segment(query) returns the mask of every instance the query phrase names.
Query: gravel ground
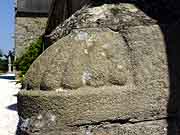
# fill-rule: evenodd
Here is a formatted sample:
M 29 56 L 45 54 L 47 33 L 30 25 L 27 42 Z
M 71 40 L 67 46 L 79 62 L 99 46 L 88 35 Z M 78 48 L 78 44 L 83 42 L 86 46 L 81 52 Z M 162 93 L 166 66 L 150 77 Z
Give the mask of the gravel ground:
M 21 86 L 16 85 L 16 82 L 11 80 L 1 79 L 0 80 L 0 135 L 15 135 L 16 128 L 18 121 L 18 117 L 16 109 L 17 100 L 16 96 L 13 96 L 19 91 L 19 87 Z

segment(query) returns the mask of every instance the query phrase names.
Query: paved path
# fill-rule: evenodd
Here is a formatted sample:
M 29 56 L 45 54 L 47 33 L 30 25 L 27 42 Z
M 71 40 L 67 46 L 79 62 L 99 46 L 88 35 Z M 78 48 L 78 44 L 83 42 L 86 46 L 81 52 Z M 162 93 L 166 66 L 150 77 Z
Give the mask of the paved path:
M 15 135 L 16 128 L 18 121 L 18 117 L 16 109 L 16 105 L 17 101 L 16 96 L 14 96 L 19 90 L 18 86 L 14 81 L 10 80 L 0 79 L 0 135 Z

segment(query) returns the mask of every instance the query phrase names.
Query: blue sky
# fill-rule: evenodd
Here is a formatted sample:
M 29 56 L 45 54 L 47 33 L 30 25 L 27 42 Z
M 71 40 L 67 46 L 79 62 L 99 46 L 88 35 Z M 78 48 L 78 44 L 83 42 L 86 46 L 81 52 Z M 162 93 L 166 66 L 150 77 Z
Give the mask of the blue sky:
M 16 0 L 0 0 L 0 49 L 2 49 L 5 54 L 6 52 L 7 54 L 8 50 L 12 50 L 13 47 L 14 49 L 14 39 L 13 39 L 15 27 L 14 29 L 14 1 Z

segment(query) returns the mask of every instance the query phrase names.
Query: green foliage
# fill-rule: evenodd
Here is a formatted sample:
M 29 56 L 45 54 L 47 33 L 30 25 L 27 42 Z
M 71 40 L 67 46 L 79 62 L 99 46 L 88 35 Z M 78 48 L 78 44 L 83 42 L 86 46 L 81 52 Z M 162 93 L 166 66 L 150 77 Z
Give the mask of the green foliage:
M 5 72 L 9 69 L 7 69 L 8 65 L 7 67 L 8 64 L 7 59 L 3 58 L 1 57 L 3 57 L 3 53 L 1 49 L 0 50 L 0 74 L 1 72 Z
M 0 61 L 0 72 L 7 72 L 8 68 L 8 60 L 6 59 L 1 58 Z
M 3 57 L 3 53 L 1 49 L 0 50 L 0 57 Z
M 25 53 L 20 57 L 16 59 L 15 63 L 13 64 L 15 65 L 17 70 L 20 71 L 21 71 L 21 72 L 20 76 L 22 77 L 26 73 L 30 66 L 34 61 L 42 52 L 42 49 L 43 41 L 41 36 L 40 38 L 35 41 L 36 42 L 31 43 L 31 45 L 27 48 L 26 49 Z

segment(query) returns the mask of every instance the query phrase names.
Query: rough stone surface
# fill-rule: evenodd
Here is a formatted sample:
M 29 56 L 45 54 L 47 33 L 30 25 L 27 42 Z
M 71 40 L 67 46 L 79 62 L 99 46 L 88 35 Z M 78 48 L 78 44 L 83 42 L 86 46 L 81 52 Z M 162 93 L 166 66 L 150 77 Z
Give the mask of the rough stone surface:
M 107 124 L 96 126 L 82 127 L 81 126 L 80 131 L 76 131 L 75 134 L 80 135 L 88 134 L 97 135 L 163 135 L 167 134 L 167 124 L 165 120 L 159 120 L 159 121 L 141 122 L 142 123 L 130 124 L 121 124 L 123 125 L 117 124 Z M 70 132 L 69 135 L 71 135 Z
M 47 47 L 58 40 L 59 39 L 69 34 L 73 29 L 88 28 L 100 27 L 101 29 L 103 27 L 112 29 L 117 31 L 125 27 L 143 25 L 150 25 L 158 23 L 156 22 L 158 21 L 154 20 L 143 13 L 142 11 L 132 4 L 123 3 L 125 4 L 120 3 L 122 4 L 115 5 L 113 4 L 109 5 L 107 4 L 100 6 L 90 8 L 84 7 L 80 10 L 79 10 L 63 23 L 59 24 L 56 28 L 51 30 L 51 34 L 47 35 L 46 36 Z M 49 26 L 49 28 L 53 27 L 54 26 Z
M 81 88 L 75 91 L 48 92 L 38 91 L 23 91 L 19 93 L 18 98 L 18 103 L 19 115 L 24 119 L 29 119 L 30 126 L 28 127 L 28 131 L 34 131 L 40 128 L 40 134 L 46 131 L 51 127 L 52 131 L 58 129 L 57 133 L 70 132 L 74 129 L 79 127 L 94 126 L 94 128 L 104 124 L 132 124 L 144 122 L 149 121 L 155 121 L 159 119 L 166 119 L 166 107 L 167 101 L 163 100 L 168 97 L 164 91 L 165 90 L 155 91 L 150 91 L 148 90 L 143 92 L 139 89 L 140 90 L 136 90 L 133 86 L 125 87 L 127 86 L 121 87 L 115 87 L 90 88 Z M 133 129 L 126 128 L 122 126 L 125 130 L 130 130 L 129 132 L 147 132 L 148 135 L 148 132 L 153 132 L 154 128 L 157 130 L 158 127 L 151 125 L 152 130 L 146 131 L 144 127 L 142 127 L 141 131 L 137 131 Z M 103 132 L 99 128 L 93 132 Z M 38 125 L 36 123 L 39 118 L 40 123 Z M 52 123 L 49 127 L 47 123 Z M 46 119 L 47 116 L 49 120 Z
M 16 57 L 20 57 L 24 52 L 25 48 L 27 48 L 30 44 L 31 43 L 37 39 L 42 35 L 43 35 L 45 30 L 47 19 L 46 17 L 16 17 L 16 28 L 15 37 L 16 35 L 15 43 L 16 53 Z
M 20 129 L 29 134 L 36 135 L 54 135 L 58 134 L 67 135 L 142 135 L 180 135 L 179 112 L 179 99 L 180 95 L 178 91 L 179 87 L 179 63 L 177 60 L 179 57 L 178 47 L 180 42 L 178 36 L 180 32 L 180 21 L 178 22 L 159 20 L 150 13 L 151 18 L 141 11 L 147 11 L 140 7 L 129 4 L 111 4 L 109 5 L 104 5 L 91 8 L 84 8 L 74 14 L 66 21 L 58 26 L 51 34 L 46 37 L 51 45 L 32 65 L 26 75 L 24 84 L 26 89 L 31 91 L 21 91 L 18 96 L 18 108 L 19 115 L 23 120 L 20 125 Z
M 85 5 L 89 4 L 90 2 L 90 0 L 75 0 L 77 1 L 72 0 L 66 1 L 68 0 L 53 0 L 51 6 L 49 13 L 48 22 L 46 29 L 46 34 L 48 34 L 52 32 L 56 27 L 57 26 L 68 18 L 75 12 L 81 8 Z
M 121 86 L 131 83 L 131 79 L 128 54 L 128 50 L 121 34 L 112 31 L 108 29 L 81 29 L 75 30 L 69 35 L 56 43 L 45 51 L 32 65 L 26 75 L 26 79 L 24 84 L 27 89 L 55 90 L 60 88 L 65 89 L 75 89 L 86 86 L 98 87 L 106 85 L 117 85 Z
M 165 89 L 169 88 L 168 65 L 166 50 L 166 43 L 164 40 L 164 36 L 159 26 L 155 25 L 151 25 L 153 26 L 143 26 L 129 27 L 125 33 L 126 34 L 123 34 L 127 41 L 130 49 L 130 55 L 132 68 L 133 72 L 134 82 L 136 86 L 140 86 L 141 88 L 150 89 L 157 89 L 159 92 L 159 89 Z

